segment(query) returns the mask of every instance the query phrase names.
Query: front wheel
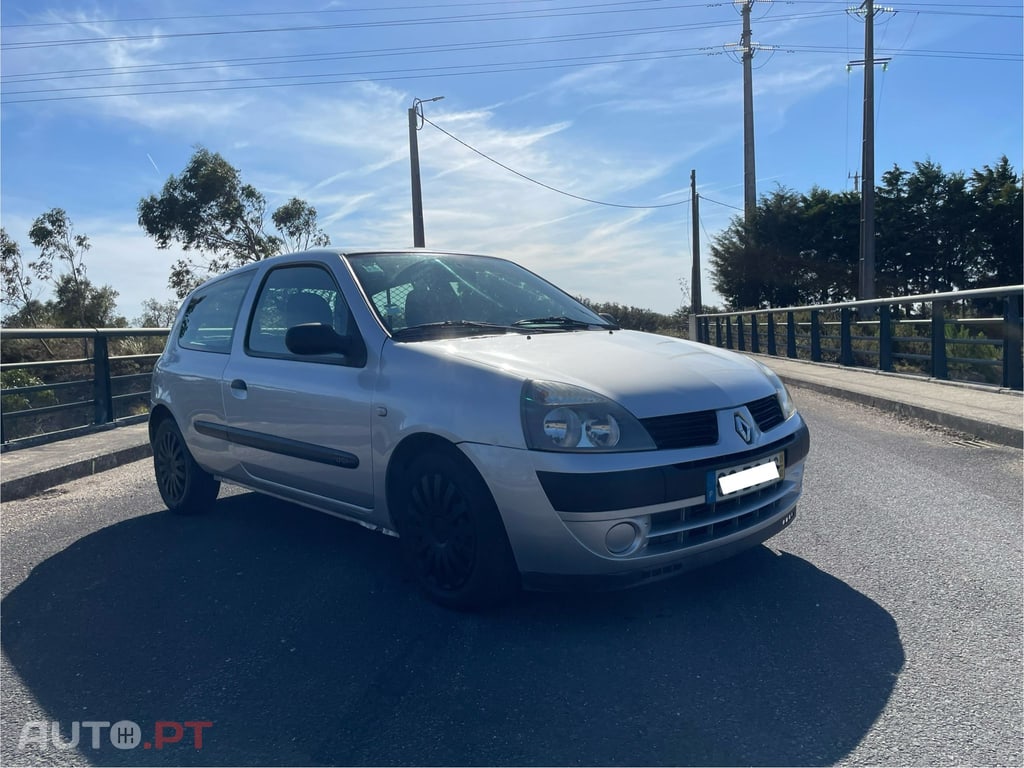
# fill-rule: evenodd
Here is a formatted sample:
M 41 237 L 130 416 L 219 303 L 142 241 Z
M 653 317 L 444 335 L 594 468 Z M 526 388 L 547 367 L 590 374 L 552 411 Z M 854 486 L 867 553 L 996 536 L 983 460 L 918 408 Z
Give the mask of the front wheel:
M 519 587 L 519 575 L 498 510 L 488 489 L 475 470 L 460 457 L 442 453 L 418 456 L 403 474 L 397 498 L 396 521 L 404 552 L 421 586 L 430 598 L 443 606 L 463 610 L 475 610 L 497 605 L 512 596 Z
M 153 455 L 155 475 L 160 494 L 169 511 L 180 514 L 192 514 L 202 512 L 210 506 L 218 495 L 220 483 L 211 475 L 200 468 L 189 451 L 182 435 L 173 419 L 165 418 L 158 426 L 153 437 Z

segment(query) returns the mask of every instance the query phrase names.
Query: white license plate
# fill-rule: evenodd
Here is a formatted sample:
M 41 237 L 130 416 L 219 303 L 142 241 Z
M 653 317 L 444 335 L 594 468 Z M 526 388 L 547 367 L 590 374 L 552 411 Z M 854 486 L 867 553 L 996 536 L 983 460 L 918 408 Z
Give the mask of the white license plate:
M 784 477 L 784 454 L 780 453 L 768 460 L 752 466 L 719 470 L 716 474 L 716 484 L 719 497 L 735 494 L 774 482 Z

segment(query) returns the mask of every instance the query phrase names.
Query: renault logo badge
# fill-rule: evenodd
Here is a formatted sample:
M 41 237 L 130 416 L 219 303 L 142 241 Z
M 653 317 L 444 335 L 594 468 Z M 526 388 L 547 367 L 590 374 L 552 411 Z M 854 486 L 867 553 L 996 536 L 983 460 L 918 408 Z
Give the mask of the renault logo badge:
M 742 412 L 736 412 L 734 415 L 734 426 L 737 433 L 746 444 L 752 444 L 754 437 L 754 428 L 747 416 Z

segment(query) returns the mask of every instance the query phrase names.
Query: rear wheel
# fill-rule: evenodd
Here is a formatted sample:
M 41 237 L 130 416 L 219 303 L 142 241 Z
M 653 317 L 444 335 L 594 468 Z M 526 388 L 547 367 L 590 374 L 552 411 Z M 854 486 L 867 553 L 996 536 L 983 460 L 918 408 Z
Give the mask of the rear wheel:
M 169 511 L 180 514 L 195 514 L 206 510 L 217 497 L 220 484 L 214 477 L 200 468 L 189 451 L 179 429 L 173 419 L 165 418 L 158 426 L 153 437 L 153 455 L 156 480 L 162 498 Z
M 422 588 L 431 599 L 444 606 L 464 610 L 474 610 L 494 606 L 510 598 L 519 588 L 519 575 L 498 510 L 486 485 L 473 468 L 462 458 L 444 452 L 418 456 L 404 473 L 397 495 L 396 521 L 404 552 Z

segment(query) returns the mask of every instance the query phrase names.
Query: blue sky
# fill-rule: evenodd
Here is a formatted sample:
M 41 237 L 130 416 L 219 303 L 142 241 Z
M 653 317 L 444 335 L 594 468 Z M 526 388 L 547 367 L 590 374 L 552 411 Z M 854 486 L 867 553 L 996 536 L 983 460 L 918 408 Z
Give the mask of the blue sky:
M 145 298 L 170 298 L 166 280 L 177 251 L 159 251 L 137 226 L 137 203 L 182 170 L 198 144 L 221 154 L 267 197 L 271 210 L 295 195 L 314 205 L 333 244 L 358 248 L 412 245 L 407 112 L 414 98 L 446 97 L 424 107 L 427 118 L 465 143 L 523 175 L 572 195 L 620 205 L 657 207 L 689 200 L 690 169 L 697 173 L 701 253 L 743 205 L 742 67 L 728 46 L 740 41 L 741 19 L 734 3 L 612 0 L 351 0 L 347 2 L 150 0 L 77 3 L 46 0 L 4 0 L 0 13 L 0 216 L 7 233 L 32 254 L 26 233 L 34 217 L 60 206 L 92 241 L 88 276 L 119 291 L 120 313 L 136 317 Z M 583 202 L 512 175 L 428 124 L 419 133 L 427 246 L 507 256 L 539 272 L 575 295 L 672 312 L 683 300 L 678 280 L 691 274 L 691 206 L 626 208 Z M 876 55 L 892 58 L 885 71 L 876 67 L 876 173 L 930 159 L 949 171 L 969 172 L 1007 155 L 1018 174 L 1022 168 L 1022 3 L 993 0 L 973 3 L 935 2 L 897 3 L 875 20 Z M 864 21 L 845 9 L 855 3 L 796 0 L 754 4 L 752 39 L 760 45 L 753 72 L 758 195 L 782 186 L 798 191 L 851 189 L 860 164 L 863 70 L 846 64 L 863 57 Z M 716 300 L 704 269 L 704 301 Z

